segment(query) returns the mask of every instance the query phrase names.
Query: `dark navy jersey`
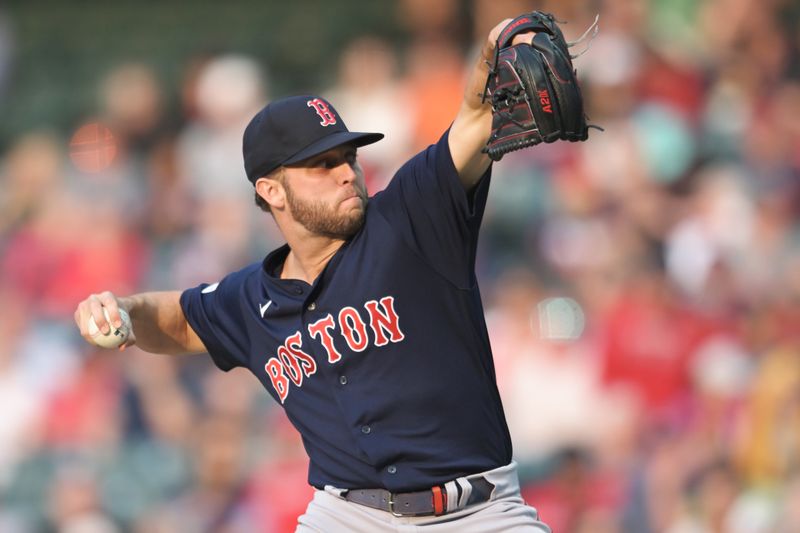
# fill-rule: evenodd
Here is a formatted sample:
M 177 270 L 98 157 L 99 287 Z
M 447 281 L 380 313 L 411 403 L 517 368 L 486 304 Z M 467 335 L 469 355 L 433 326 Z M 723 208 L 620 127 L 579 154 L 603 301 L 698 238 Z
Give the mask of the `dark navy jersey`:
M 310 460 L 309 481 L 314 487 L 385 488 L 394 491 L 416 490 L 510 463 L 511 443 L 500 400 L 479 291 L 474 272 L 477 237 L 490 181 L 489 170 L 470 194 L 465 192 L 452 161 L 446 133 L 439 142 L 406 162 L 386 188 L 368 200 L 363 228 L 339 249 L 313 284 L 278 277 L 289 246 L 271 252 L 263 261 L 227 276 L 217 284 L 200 286 L 183 292 L 180 302 L 187 319 L 221 370 L 247 366 L 281 405 L 301 435 Z

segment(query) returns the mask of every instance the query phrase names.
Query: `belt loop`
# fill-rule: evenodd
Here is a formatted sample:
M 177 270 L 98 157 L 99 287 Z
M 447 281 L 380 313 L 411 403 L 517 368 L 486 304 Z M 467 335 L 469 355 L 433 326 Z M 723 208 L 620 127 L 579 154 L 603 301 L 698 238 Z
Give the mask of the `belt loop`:
M 462 477 L 455 480 L 461 488 L 462 492 L 461 496 L 458 502 L 458 507 L 462 508 L 466 507 L 472 492 L 472 485 L 467 479 Z
M 443 514 L 445 509 L 445 498 L 442 493 L 441 487 L 437 486 L 431 488 L 433 496 L 433 502 L 434 512 L 436 516 Z
M 447 512 L 455 511 L 460 508 L 459 504 L 458 491 L 457 486 L 455 481 L 450 481 L 445 483 L 444 487 L 446 491 L 447 498 L 446 499 L 447 504 L 446 508 Z
M 331 485 L 325 485 L 323 491 L 331 494 L 339 498 L 344 499 L 347 493 L 349 492 L 348 489 L 343 489 L 337 488 Z

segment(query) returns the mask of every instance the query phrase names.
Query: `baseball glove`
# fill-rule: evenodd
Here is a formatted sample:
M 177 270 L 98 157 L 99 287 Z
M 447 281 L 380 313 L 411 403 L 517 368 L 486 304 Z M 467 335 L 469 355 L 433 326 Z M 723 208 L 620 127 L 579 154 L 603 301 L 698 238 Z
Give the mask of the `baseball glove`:
M 582 40 L 592 31 L 597 32 L 597 19 L 581 38 L 573 43 L 567 43 L 553 15 L 537 11 L 518 17 L 508 24 L 497 39 L 494 64 L 490 68 L 483 99 L 490 98 L 493 116 L 491 136 L 483 150 L 494 161 L 500 160 L 506 153 L 544 142 L 549 143 L 559 140 L 582 141 L 587 139 L 589 127 L 597 127 L 587 125 L 581 93 L 572 61 L 569 48 Z M 536 32 L 531 44 L 511 45 L 514 36 L 527 31 Z

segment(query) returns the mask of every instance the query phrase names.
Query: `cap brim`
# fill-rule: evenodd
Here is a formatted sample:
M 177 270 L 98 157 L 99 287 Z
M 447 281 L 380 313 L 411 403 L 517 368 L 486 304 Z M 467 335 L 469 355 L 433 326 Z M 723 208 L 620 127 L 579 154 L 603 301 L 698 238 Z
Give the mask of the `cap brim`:
M 325 137 L 303 149 L 286 160 L 281 164 L 286 165 L 297 163 L 344 144 L 353 144 L 358 147 L 368 145 L 376 142 L 382 139 L 384 135 L 380 133 L 356 132 L 344 131 L 346 132 L 338 132 Z

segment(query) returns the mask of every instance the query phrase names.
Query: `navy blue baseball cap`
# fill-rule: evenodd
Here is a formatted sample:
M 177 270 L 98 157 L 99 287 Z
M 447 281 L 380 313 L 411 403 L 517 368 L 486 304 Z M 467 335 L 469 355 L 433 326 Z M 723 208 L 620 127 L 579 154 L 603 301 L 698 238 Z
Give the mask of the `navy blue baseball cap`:
M 308 95 L 300 95 L 273 101 L 263 108 L 248 124 L 243 137 L 243 151 L 245 168 L 248 179 L 254 184 L 259 179 L 281 166 L 298 162 L 346 143 L 362 146 L 376 142 L 384 137 L 382 133 L 351 132 L 334 108 L 328 101 L 318 96 Z

